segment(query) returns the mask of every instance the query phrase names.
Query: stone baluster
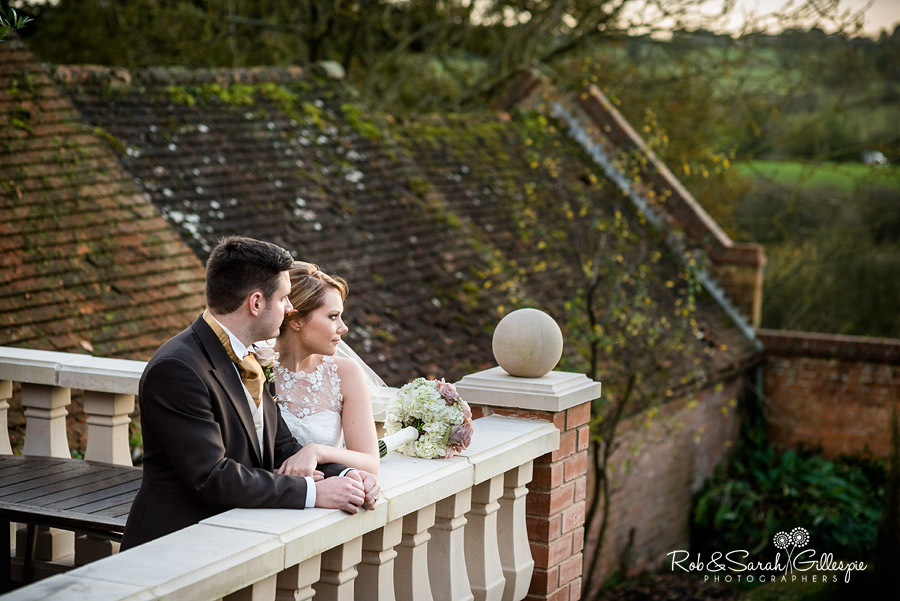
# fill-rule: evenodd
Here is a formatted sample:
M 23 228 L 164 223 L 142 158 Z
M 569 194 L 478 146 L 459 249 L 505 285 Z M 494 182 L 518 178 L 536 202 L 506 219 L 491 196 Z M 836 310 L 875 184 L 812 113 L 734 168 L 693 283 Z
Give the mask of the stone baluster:
M 67 439 L 66 424 L 67 407 L 71 401 L 70 389 L 50 385 L 22 383 L 22 403 L 26 420 L 26 436 L 22 454 L 62 458 L 71 458 Z M 55 561 L 74 553 L 75 532 L 53 528 L 39 527 L 34 545 L 34 558 L 45 561 Z M 27 550 L 26 530 L 23 526 L 17 532 L 17 556 L 24 557 Z
M 87 416 L 88 433 L 85 460 L 132 466 L 129 438 L 130 413 L 134 410 L 134 395 L 85 390 L 83 404 L 84 412 Z M 81 535 L 75 539 L 75 565 L 83 565 L 118 552 L 120 543 L 91 535 Z
M 71 394 L 68 388 L 47 385 L 22 383 L 22 403 L 26 420 L 26 435 L 23 454 L 51 457 L 70 458 L 66 429 L 66 407 L 71 403 Z
M 102 537 L 90 535 L 79 535 L 75 537 L 74 550 L 74 564 L 78 566 L 85 565 L 92 562 L 114 554 L 118 552 L 120 547 L 120 543 Z
M 473 535 L 465 536 L 467 520 L 465 514 L 472 508 L 472 489 L 469 488 L 436 503 L 435 524 L 431 529 L 432 540 L 431 545 L 434 552 L 428 554 L 428 561 L 432 592 L 435 599 L 445 599 L 449 601 L 469 601 L 474 599 L 467 572 L 465 541 Z
M 504 474 L 500 474 L 475 486 L 472 495 L 472 508 L 467 515 L 469 520 L 466 539 L 466 553 L 469 578 L 476 601 L 501 601 L 505 584 L 500 557 L 497 529 L 497 512 L 500 507 L 498 500 L 503 493 Z
M 501 563 L 506 583 L 503 595 L 503 601 L 518 601 L 526 596 L 531 581 L 534 565 L 529 544 L 526 522 L 526 506 L 527 484 L 533 479 L 533 462 L 529 461 L 525 464 L 506 472 L 504 479 L 504 492 L 500 500 L 500 509 L 498 513 L 498 532 L 503 533 L 504 543 L 500 548 Z
M 277 575 L 273 575 L 224 597 L 222 601 L 270 601 L 275 598 Z
M 394 586 L 394 577 L 395 559 L 398 554 L 394 547 L 400 543 L 402 536 L 402 519 L 395 519 L 384 526 L 363 536 L 362 549 L 362 558 L 358 568 L 357 586 L 355 590 L 356 601 L 367 601 L 372 598 L 381 601 L 395 601 Z
M 277 584 L 275 594 L 275 601 L 309 601 L 316 593 L 313 586 L 319 579 L 321 564 L 321 555 L 316 555 L 277 574 Z
M 430 538 L 429 529 L 435 522 L 436 511 L 435 504 L 430 505 L 403 517 L 402 538 L 397 548 L 398 555 L 396 561 L 395 584 L 397 598 L 402 600 L 433 601 L 429 577 L 428 564 L 428 542 Z
M 144 367 L 143 362 L 97 357 L 89 357 L 61 365 L 58 371 L 58 384 L 85 391 L 84 411 L 87 416 L 88 436 L 85 460 L 132 466 L 129 442 L 129 415 L 134 409 L 134 398 L 138 391 L 138 382 Z
M 96 461 L 121 465 L 132 465 L 129 441 L 130 414 L 134 409 L 134 395 L 99 392 L 86 390 L 84 397 L 84 411 L 87 416 L 88 434 L 85 460 Z
M 8 432 L 8 417 L 9 401 L 12 397 L 12 381 L 8 380 L 0 380 L 0 433 L 0 454 L 12 455 L 12 450 Z
M 337 547 L 330 549 L 322 554 L 320 579 L 314 586 L 316 594 L 316 601 L 352 601 L 354 597 L 354 589 L 357 572 L 356 566 L 360 563 L 362 552 L 362 536 L 359 536 Z

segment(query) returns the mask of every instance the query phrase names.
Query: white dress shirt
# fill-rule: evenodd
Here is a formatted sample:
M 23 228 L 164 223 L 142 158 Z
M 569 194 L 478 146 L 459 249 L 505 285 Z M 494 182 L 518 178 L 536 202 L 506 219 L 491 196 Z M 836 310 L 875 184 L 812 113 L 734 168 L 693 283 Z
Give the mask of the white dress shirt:
M 258 447 L 261 457 L 263 453 L 264 413 L 262 400 L 258 407 L 243 382 L 242 386 L 244 389 L 246 397 L 253 419 L 254 427 L 256 431 Z M 251 352 L 231 331 L 212 316 L 210 315 L 229 337 L 235 355 L 241 360 Z M 307 482 L 306 507 L 314 507 L 316 500 L 316 488 L 314 479 L 310 476 L 305 477 Z M 234 368 L 240 377 L 237 366 L 233 364 Z M 343 474 L 350 470 L 345 470 Z

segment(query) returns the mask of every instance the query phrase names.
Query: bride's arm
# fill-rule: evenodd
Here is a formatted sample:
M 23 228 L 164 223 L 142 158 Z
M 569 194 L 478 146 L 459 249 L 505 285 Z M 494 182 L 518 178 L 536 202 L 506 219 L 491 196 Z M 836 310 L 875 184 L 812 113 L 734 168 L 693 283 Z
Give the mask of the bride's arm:
M 358 364 L 350 359 L 334 358 L 341 383 L 341 392 L 343 397 L 342 418 L 343 435 L 346 448 L 338 448 L 325 445 L 307 445 L 314 446 L 318 463 L 340 463 L 378 475 L 379 457 L 376 432 L 372 410 L 369 389 L 362 371 Z

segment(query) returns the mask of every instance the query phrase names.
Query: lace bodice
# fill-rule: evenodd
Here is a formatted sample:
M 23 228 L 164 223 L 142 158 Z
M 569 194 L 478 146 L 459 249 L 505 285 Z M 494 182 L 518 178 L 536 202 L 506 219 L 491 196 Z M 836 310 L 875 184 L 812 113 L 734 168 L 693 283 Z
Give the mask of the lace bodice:
M 276 361 L 274 367 L 276 392 L 281 413 L 292 434 L 302 444 L 316 443 L 334 446 L 341 446 L 341 415 L 343 399 L 341 392 L 341 383 L 334 358 L 329 356 L 323 356 L 321 362 L 313 373 L 295 372 L 287 369 Z

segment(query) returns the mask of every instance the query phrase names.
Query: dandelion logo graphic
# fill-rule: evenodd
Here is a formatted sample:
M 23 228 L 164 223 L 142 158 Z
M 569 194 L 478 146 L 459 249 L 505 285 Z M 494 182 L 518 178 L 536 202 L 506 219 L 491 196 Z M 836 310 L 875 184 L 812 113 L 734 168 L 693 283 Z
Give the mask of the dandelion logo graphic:
M 807 530 L 801 527 L 795 527 L 789 533 L 781 532 L 776 533 L 773 539 L 773 542 L 776 548 L 784 550 L 787 554 L 788 558 L 788 564 L 785 570 L 786 573 L 792 569 L 791 557 L 794 551 L 807 545 L 810 540 L 810 536 Z

